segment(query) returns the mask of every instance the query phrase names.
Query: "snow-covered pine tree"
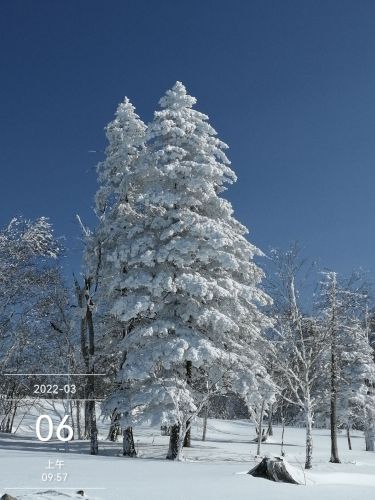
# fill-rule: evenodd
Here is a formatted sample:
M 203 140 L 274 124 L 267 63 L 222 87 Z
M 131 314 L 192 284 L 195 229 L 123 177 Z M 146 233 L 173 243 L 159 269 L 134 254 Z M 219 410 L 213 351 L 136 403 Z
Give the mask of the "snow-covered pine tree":
M 99 189 L 96 196 L 96 207 L 99 217 L 104 214 L 107 221 L 110 216 L 116 220 L 119 216 L 118 212 L 123 204 L 128 208 L 127 204 L 135 201 L 135 196 L 131 194 L 141 187 L 140 179 L 134 167 L 144 146 L 146 126 L 136 113 L 134 107 L 126 96 L 124 101 L 119 104 L 116 111 L 114 120 L 107 125 L 106 134 L 108 145 L 105 151 L 106 159 L 97 166 Z M 107 230 L 107 224 L 103 224 Z M 133 190 L 129 191 L 131 185 Z
M 86 266 L 89 275 L 95 282 L 96 321 L 100 324 L 101 337 L 98 343 L 101 347 L 101 357 L 105 360 L 107 373 L 115 379 L 125 352 L 120 353 L 117 347 L 119 340 L 125 336 L 131 323 L 110 313 L 111 304 L 125 294 L 120 283 L 127 270 L 127 261 L 120 257 L 123 246 L 131 245 L 132 229 L 143 216 L 136 211 L 135 203 L 142 185 L 142 179 L 137 173 L 137 163 L 144 144 L 146 126 L 135 112 L 134 107 L 126 97 L 118 107 L 114 119 L 106 128 L 106 135 L 108 142 L 106 150 L 106 159 L 98 165 L 98 177 L 99 187 L 96 197 L 96 209 L 99 220 L 98 226 L 93 234 L 88 234 L 86 252 Z M 132 428 L 128 427 L 123 432 L 124 455 L 135 456 Z M 110 439 L 115 439 L 119 426 L 120 413 L 114 406 L 110 411 L 111 421 Z M 122 268 L 117 268 L 118 263 L 122 261 Z
M 178 81 L 160 101 L 161 108 L 148 128 L 147 152 L 137 167 L 137 178 L 141 175 L 142 189 L 137 190 L 134 206 L 136 213 L 130 226 L 122 233 L 112 257 L 118 271 L 110 288 L 117 294 L 111 313 L 127 326 L 123 339 L 118 345 L 124 354 L 119 380 L 121 385 L 108 400 L 107 409 L 118 409 L 126 427 L 145 419 L 173 426 L 168 458 L 181 459 L 184 439 L 191 422 L 205 403 L 205 395 L 195 388 L 194 381 L 198 374 L 205 377 L 210 390 L 230 385 L 232 389 L 249 399 L 257 397 L 258 382 L 266 383 L 267 375 L 255 346 L 270 321 L 258 307 L 269 303 L 269 297 L 258 288 L 264 274 L 253 261 L 253 257 L 262 253 L 246 239 L 247 229 L 234 219 L 231 204 L 219 196 L 227 184 L 237 180 L 223 151 L 228 147 L 216 137 L 216 132 L 208 123 L 208 117 L 192 108 L 197 100 L 187 94 L 184 86 Z

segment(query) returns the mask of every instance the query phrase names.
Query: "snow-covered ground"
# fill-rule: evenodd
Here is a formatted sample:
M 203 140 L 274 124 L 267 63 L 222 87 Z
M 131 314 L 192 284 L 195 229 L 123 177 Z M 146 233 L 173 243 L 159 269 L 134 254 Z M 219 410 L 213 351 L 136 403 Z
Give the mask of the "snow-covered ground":
M 343 433 L 339 438 L 341 464 L 329 464 L 329 432 L 325 430 L 314 430 L 314 469 L 306 473 L 306 486 L 275 483 L 245 474 L 255 463 L 256 444 L 250 442 L 254 435 L 254 428 L 246 421 L 209 420 L 206 443 L 201 441 L 201 421 L 194 424 L 192 448 L 185 451 L 186 459 L 185 463 L 174 463 L 165 460 L 168 438 L 160 435 L 159 429 L 143 427 L 136 429 L 135 437 L 139 458 L 133 459 L 119 457 L 121 443 L 100 442 L 100 456 L 89 456 L 87 442 L 70 442 L 67 453 L 63 444 L 54 441 L 43 443 L 35 439 L 35 417 L 26 417 L 22 422 L 16 435 L 0 434 L 0 493 L 8 493 L 18 498 L 30 500 L 40 498 L 57 500 L 67 498 L 82 498 L 76 491 L 85 490 L 85 498 L 108 500 L 246 500 L 253 498 L 260 498 L 268 500 L 283 500 L 292 498 L 326 500 L 365 500 L 375 497 L 375 453 L 364 452 L 364 440 L 361 433 L 353 433 L 353 452 L 347 449 L 346 437 Z M 285 436 L 286 460 L 302 470 L 304 458 L 304 429 L 286 427 Z M 281 429 L 275 425 L 274 434 L 269 443 L 263 444 L 262 453 L 280 454 Z M 50 472 L 56 476 L 57 472 L 69 474 L 65 482 L 52 481 L 42 482 L 42 474 Z M 47 470 L 48 463 L 56 465 L 56 460 L 65 461 L 61 469 Z M 103 440 L 108 428 L 103 425 L 101 432 Z

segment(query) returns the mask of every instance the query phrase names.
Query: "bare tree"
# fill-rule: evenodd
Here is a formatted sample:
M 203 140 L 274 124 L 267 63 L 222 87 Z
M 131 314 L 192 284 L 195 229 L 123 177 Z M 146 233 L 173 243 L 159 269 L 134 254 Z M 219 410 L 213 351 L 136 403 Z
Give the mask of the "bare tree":
M 273 368 L 280 390 L 280 394 L 283 399 L 291 404 L 296 406 L 303 412 L 306 430 L 306 445 L 305 466 L 306 470 L 312 467 L 312 458 L 313 446 L 312 429 L 315 404 L 313 392 L 320 375 L 319 367 L 321 363 L 324 346 L 320 332 L 313 318 L 304 316 L 301 310 L 298 283 L 302 286 L 311 268 L 307 261 L 301 258 L 298 246 L 294 243 L 289 250 L 284 253 L 276 250 L 271 253 L 274 269 L 272 276 L 268 281 L 268 286 L 274 298 L 273 313 L 275 320 L 273 350 Z
M 339 279 L 337 273 L 332 271 L 323 272 L 319 302 L 323 329 L 324 327 L 329 356 L 328 364 L 329 382 L 331 445 L 331 454 L 330 461 L 334 463 L 340 463 L 337 442 L 337 430 L 339 423 L 345 424 L 348 432 L 348 442 L 350 446 L 350 429 L 352 416 L 362 412 L 367 403 L 359 395 L 368 392 L 366 379 L 374 381 L 374 372 L 373 353 L 368 340 L 368 334 L 366 330 L 366 314 L 368 286 L 360 273 L 352 273 L 348 279 Z

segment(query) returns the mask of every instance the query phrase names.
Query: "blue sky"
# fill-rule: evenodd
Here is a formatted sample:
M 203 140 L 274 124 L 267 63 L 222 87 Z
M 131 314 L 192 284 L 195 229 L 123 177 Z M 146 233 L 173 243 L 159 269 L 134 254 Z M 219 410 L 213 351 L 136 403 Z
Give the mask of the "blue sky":
M 375 148 L 375 2 L 368 0 L 253 0 L 156 0 L 1 0 L 0 5 L 0 141 L 1 145 L 0 220 L 1 226 L 17 213 L 32 218 L 42 215 L 50 216 L 58 236 L 65 235 L 68 252 L 66 266 L 68 271 L 79 267 L 79 229 L 74 219 L 77 212 L 90 224 L 94 223 L 92 208 L 96 184 L 95 164 L 102 157 L 87 152 L 105 148 L 104 126 L 112 119 L 117 103 L 127 94 L 145 121 L 149 121 L 160 97 L 177 80 L 181 80 L 198 100 L 197 108 L 208 114 L 221 139 L 230 144 L 229 156 L 240 181 L 227 192 L 238 218 L 250 228 L 250 239 L 264 250 L 271 246 L 286 247 L 291 240 L 298 240 L 308 256 L 320 258 L 321 264 L 345 273 L 360 266 L 374 274 L 375 268 L 375 179 L 374 170 Z

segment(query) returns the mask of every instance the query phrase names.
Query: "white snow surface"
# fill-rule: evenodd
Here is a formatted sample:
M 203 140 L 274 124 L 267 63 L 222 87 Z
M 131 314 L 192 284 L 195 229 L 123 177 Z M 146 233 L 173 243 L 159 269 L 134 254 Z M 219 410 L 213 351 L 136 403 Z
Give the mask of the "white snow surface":
M 364 439 L 362 433 L 354 432 L 352 437 L 353 451 L 348 450 L 344 433 L 339 435 L 340 464 L 329 464 L 329 431 L 318 429 L 313 430 L 314 446 L 313 467 L 311 471 L 303 471 L 305 433 L 303 428 L 286 428 L 285 435 L 286 460 L 294 470 L 304 478 L 306 485 L 293 485 L 273 482 L 245 474 L 255 465 L 256 444 L 250 442 L 254 437 L 254 427 L 247 421 L 209 420 L 206 442 L 200 440 L 202 430 L 200 419 L 193 426 L 192 448 L 185 450 L 185 462 L 172 462 L 165 460 L 169 437 L 161 436 L 158 428 L 145 426 L 134 428 L 136 446 L 140 457 L 133 459 L 120 457 L 121 442 L 111 443 L 104 440 L 108 430 L 108 425 L 100 424 L 100 456 L 90 456 L 88 442 L 80 441 L 70 442 L 66 453 L 63 444 L 55 441 L 43 443 L 36 440 L 34 428 L 36 416 L 29 415 L 25 417 L 15 435 L 0 434 L 0 496 L 6 492 L 21 500 L 58 500 L 84 498 L 92 500 L 246 500 L 252 498 L 261 498 L 269 500 L 288 500 L 293 497 L 303 500 L 315 499 L 366 500 L 375 496 L 375 452 L 364 452 Z M 48 460 L 58 460 L 65 460 L 61 471 L 70 474 L 64 483 L 41 481 L 42 472 L 47 472 Z M 280 455 L 281 428 L 275 425 L 274 434 L 262 447 L 262 455 Z M 78 490 L 85 490 L 85 497 L 76 494 Z

